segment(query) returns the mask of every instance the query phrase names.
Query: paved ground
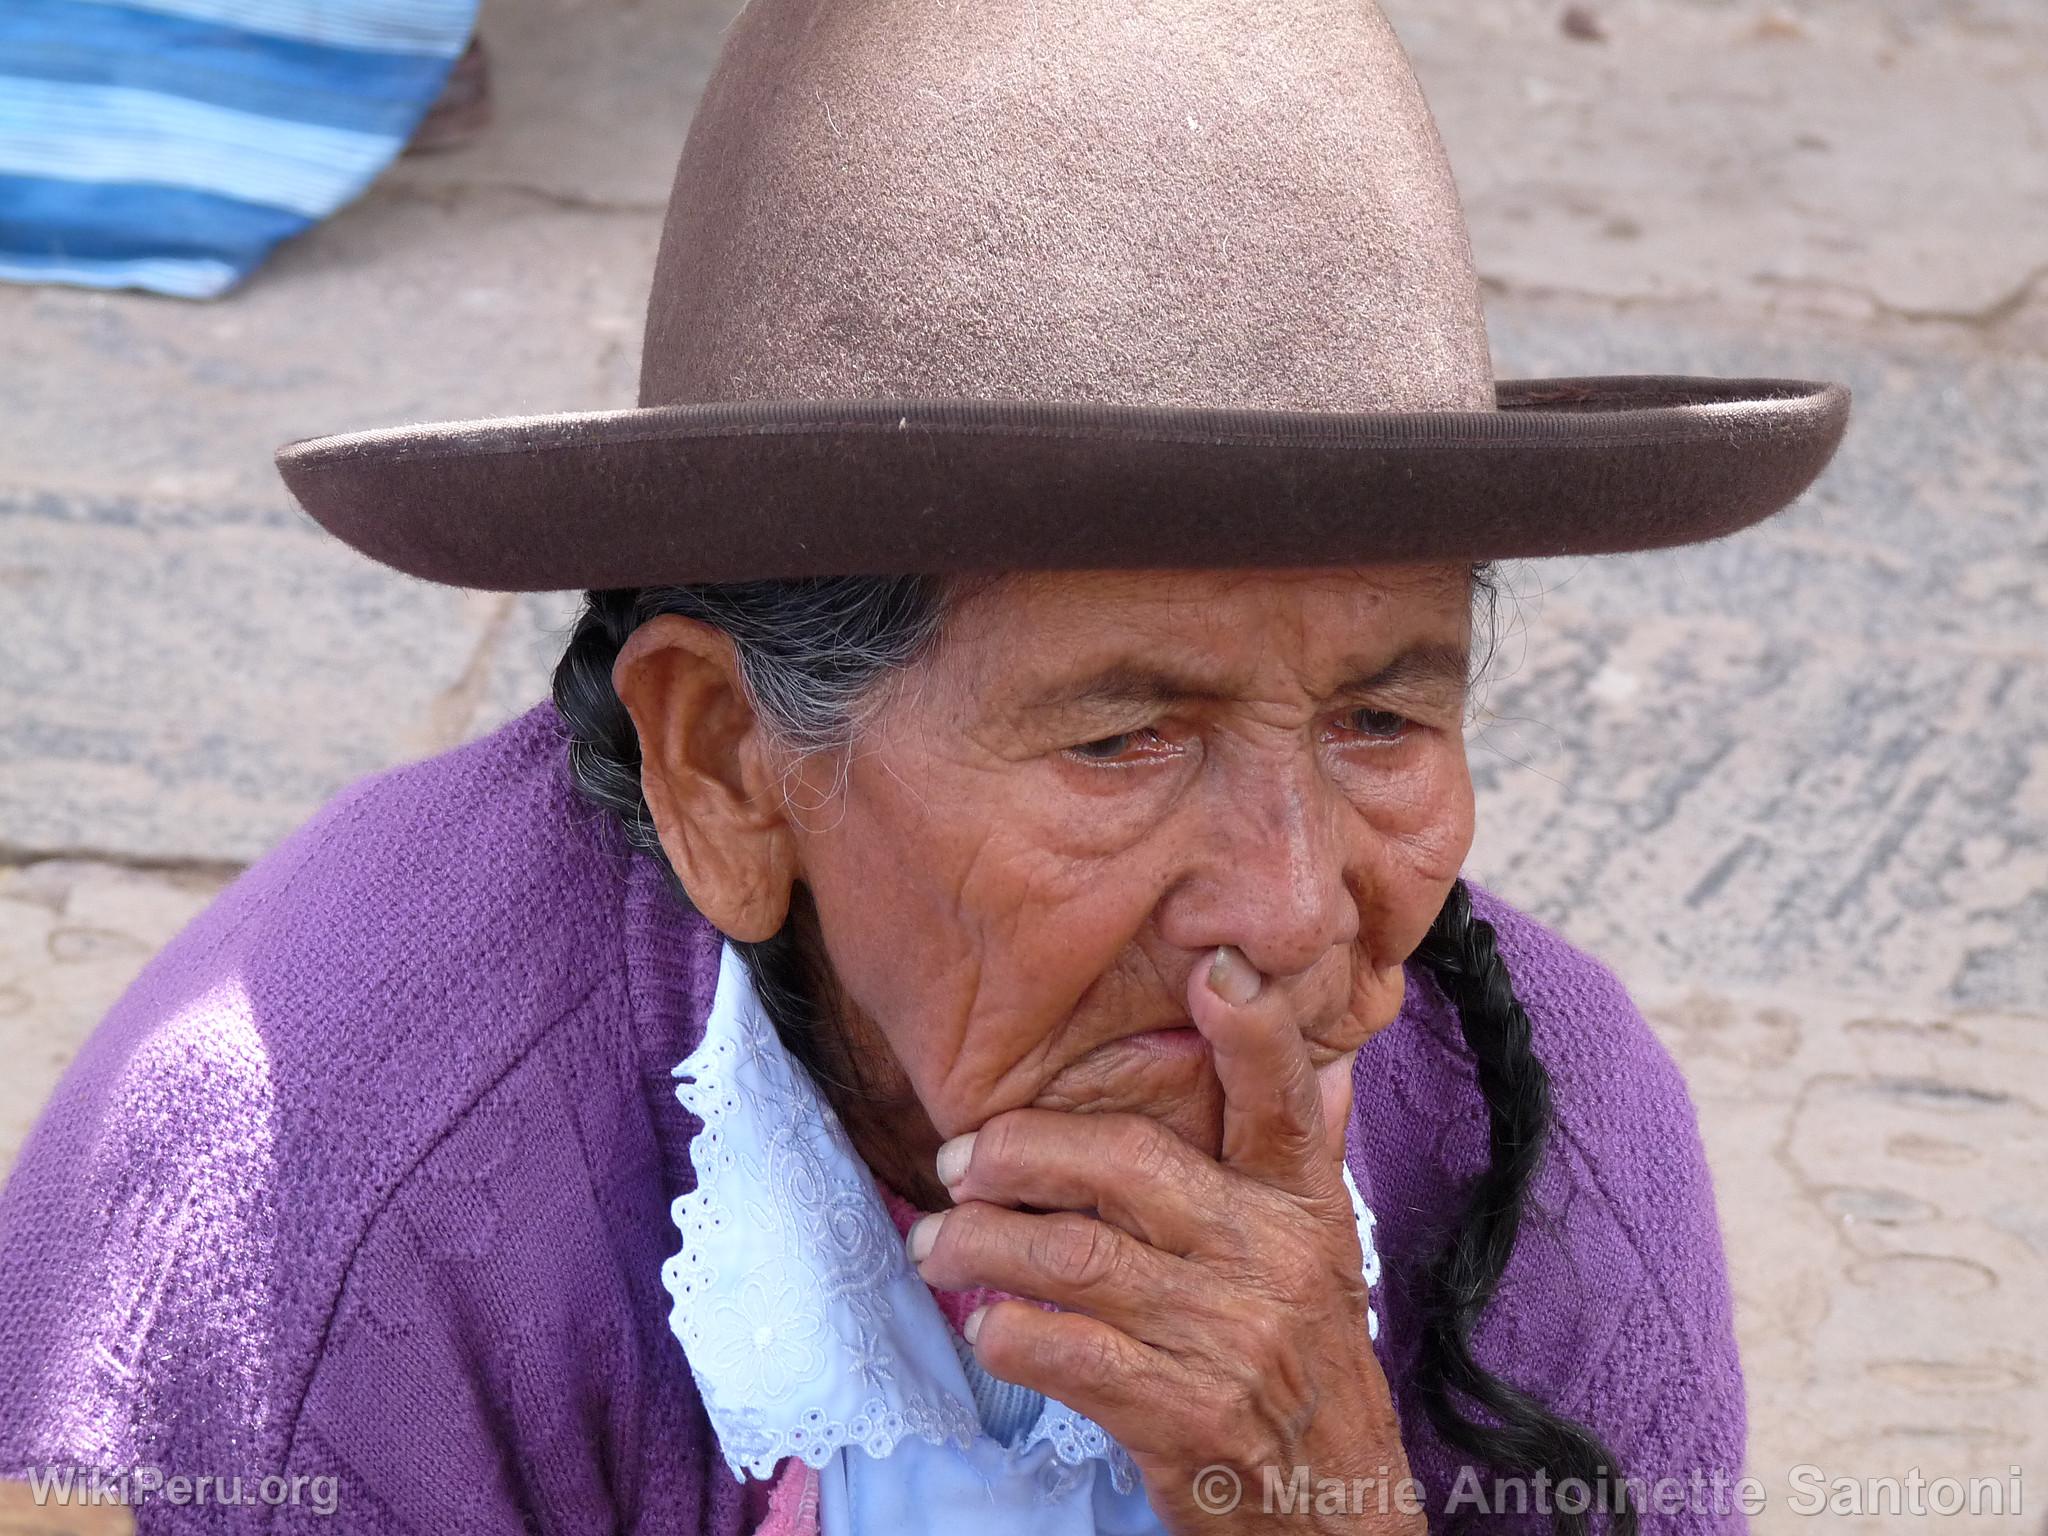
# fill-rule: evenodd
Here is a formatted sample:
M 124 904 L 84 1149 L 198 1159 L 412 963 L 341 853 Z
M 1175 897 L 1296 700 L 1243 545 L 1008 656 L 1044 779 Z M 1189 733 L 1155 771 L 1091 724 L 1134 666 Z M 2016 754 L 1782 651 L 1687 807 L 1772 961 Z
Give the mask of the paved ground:
M 1416 56 L 1465 186 L 1502 372 L 1703 371 L 1842 375 L 1858 388 L 1858 420 L 1841 464 L 1803 507 L 1732 541 L 1646 557 L 1523 565 L 1472 744 L 1483 821 L 1470 872 L 1616 965 L 1690 1074 L 1717 1170 L 1753 1390 L 1752 1470 L 1772 1489 L 1765 1533 L 1805 1527 L 1789 1505 L 1795 1466 L 1843 1477 L 2023 1474 L 2027 1516 L 1952 1520 L 1956 1530 L 2041 1530 L 2048 1484 L 2048 628 L 2048 17 L 2035 0 L 1609 0 L 1568 32 L 1549 0 L 1398 0 L 1390 8 Z M 143 960 L 239 868 L 352 776 L 471 737 L 539 696 L 563 601 L 456 595 L 388 575 L 312 534 L 272 482 L 267 452 L 288 437 L 397 420 L 630 403 L 646 277 L 675 148 L 730 4 L 491 0 L 499 124 L 471 148 L 403 164 L 366 199 L 281 255 L 239 296 L 208 306 L 51 290 L 0 290 L 0 647 L 0 1052 L 0 1165 L 74 1047 Z M 1918 1521 L 1847 1517 L 1843 1532 L 1907 1529 Z

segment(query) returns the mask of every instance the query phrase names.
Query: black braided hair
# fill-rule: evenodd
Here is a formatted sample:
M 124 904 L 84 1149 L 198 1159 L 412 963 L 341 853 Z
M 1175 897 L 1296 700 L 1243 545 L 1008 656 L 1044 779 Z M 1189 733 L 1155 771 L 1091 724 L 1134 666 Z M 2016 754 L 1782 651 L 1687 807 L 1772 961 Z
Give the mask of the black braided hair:
M 1471 1338 L 1509 1263 L 1553 1120 L 1549 1084 L 1490 925 L 1475 915 L 1463 880 L 1456 882 L 1414 958 L 1452 1002 L 1473 1061 L 1488 1120 L 1489 1165 L 1475 1180 L 1443 1249 L 1420 1273 L 1417 1300 L 1424 1327 L 1416 1384 L 1426 1412 L 1445 1442 L 1505 1474 L 1582 1480 L 1615 1536 L 1635 1536 L 1638 1518 L 1615 1458 L 1595 1435 L 1482 1366 L 1472 1352 Z M 785 705 L 792 690 L 775 686 L 778 667 L 805 665 L 803 656 L 775 654 L 779 629 L 793 616 L 810 627 L 813 650 L 837 634 L 860 663 L 826 668 L 828 687 L 844 698 L 890 667 L 908 664 L 935 643 L 948 594 L 942 583 L 927 578 L 850 578 L 590 591 L 553 676 L 553 700 L 569 731 L 570 770 L 581 797 L 613 817 L 630 845 L 658 858 L 680 900 L 689 899 L 665 858 L 642 792 L 638 733 L 611 683 L 612 665 L 633 629 L 660 613 L 681 613 L 716 625 L 734 636 L 745 680 L 757 704 Z M 828 995 L 810 957 L 823 954 L 807 890 L 798 883 L 788 923 L 765 942 L 735 942 L 772 1022 L 791 1053 L 825 1084 L 858 1093 L 857 1066 L 832 1053 L 816 1000 Z M 1560 1536 L 1583 1536 L 1593 1528 L 1587 1515 L 1557 1502 L 1552 1523 Z M 1475 588 L 1492 603 L 1491 567 L 1474 567 Z
M 1451 1002 L 1470 1051 L 1488 1120 L 1489 1162 L 1470 1187 L 1446 1245 L 1422 1271 L 1417 1305 L 1424 1331 L 1416 1369 L 1416 1388 L 1429 1418 L 1447 1443 L 1507 1473 L 1548 1473 L 1551 1489 L 1575 1478 L 1590 1496 L 1590 1510 L 1575 1510 L 1556 1500 L 1554 1529 L 1566 1536 L 1590 1531 L 1589 1511 L 1608 1511 L 1615 1536 L 1634 1536 L 1639 1522 L 1616 1458 L 1592 1431 L 1545 1408 L 1537 1399 L 1480 1365 L 1471 1348 L 1472 1333 L 1507 1269 L 1551 1131 L 1553 1116 L 1549 1077 L 1533 1048 L 1531 1021 L 1516 997 L 1491 924 L 1473 913 L 1468 887 L 1456 881 L 1415 957 Z M 1466 1413 L 1460 1398 L 1481 1408 L 1491 1424 Z

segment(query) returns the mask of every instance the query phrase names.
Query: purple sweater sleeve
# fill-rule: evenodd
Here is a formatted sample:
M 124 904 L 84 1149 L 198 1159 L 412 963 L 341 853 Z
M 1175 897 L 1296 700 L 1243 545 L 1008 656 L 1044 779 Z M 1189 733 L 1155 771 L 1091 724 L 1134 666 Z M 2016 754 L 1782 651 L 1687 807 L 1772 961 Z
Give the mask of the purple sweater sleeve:
M 1738 1536 L 1748 1528 L 1733 1489 L 1741 1475 L 1747 1414 L 1718 1216 L 1695 1111 L 1679 1070 L 1611 970 L 1527 916 L 1475 888 L 1475 910 L 1494 925 L 1519 998 L 1531 1017 L 1535 1049 L 1552 1077 L 1557 1127 L 1513 1259 L 1473 1338 L 1481 1363 L 1601 1436 L 1637 1489 L 1645 1532 L 1663 1536 Z M 1512 1516 L 1511 1489 L 1494 1490 L 1491 1474 L 1467 1470 L 1431 1427 L 1411 1381 L 1421 1326 L 1418 1291 L 1422 1266 L 1439 1250 L 1464 1188 L 1485 1162 L 1485 1111 L 1454 1013 L 1434 982 L 1411 970 L 1410 1010 L 1361 1054 L 1354 1160 L 1368 1171 L 1385 1256 L 1383 1357 L 1393 1379 L 1412 1469 L 1429 1492 L 1433 1530 L 1452 1529 L 1451 1511 L 1477 1515 L 1479 1530 L 1544 1529 Z
M 491 739 L 357 784 L 242 877 L 146 967 L 68 1068 L 0 1193 L 0 1477 L 69 1469 L 223 1480 L 239 1502 L 162 1490 L 140 1500 L 139 1532 L 546 1532 L 566 1536 L 721 1536 L 737 1528 L 739 1487 L 723 1469 L 667 1318 L 660 1278 L 681 1144 L 666 1069 L 680 1051 L 693 977 L 657 989 L 621 963 L 633 926 L 618 875 L 561 779 L 559 736 L 539 710 Z M 647 939 L 652 971 L 693 950 L 673 921 Z
M 276 1110 L 245 999 L 232 987 L 168 1008 L 146 989 L 118 1009 L 48 1105 L 0 1204 L 0 1475 L 39 1476 L 51 1466 L 239 1481 L 230 1497 L 143 1489 L 138 1532 L 507 1533 L 694 1535 L 735 1529 L 739 1489 L 716 1461 L 681 1355 L 668 1333 L 658 1274 L 666 1223 L 638 1074 L 605 1014 L 618 998 L 593 994 L 541 1033 L 384 1188 L 319 1208 L 300 1203 L 279 1170 Z

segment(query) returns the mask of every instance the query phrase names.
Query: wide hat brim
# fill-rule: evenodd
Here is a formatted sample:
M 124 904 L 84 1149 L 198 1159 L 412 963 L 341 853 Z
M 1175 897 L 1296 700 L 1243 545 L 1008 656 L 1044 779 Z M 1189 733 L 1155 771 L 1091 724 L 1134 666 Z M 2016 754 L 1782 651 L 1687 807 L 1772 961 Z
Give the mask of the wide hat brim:
M 772 578 L 1076 568 L 1238 568 L 1482 560 L 1627 552 L 1711 540 L 1753 524 L 1788 506 L 1826 466 L 1846 428 L 1849 392 L 1832 382 L 1638 376 L 1500 382 L 1496 411 L 1322 412 L 959 399 L 723 402 L 404 427 L 301 440 L 278 451 L 279 470 L 302 506 L 327 530 L 380 562 L 433 582 L 498 591 L 607 588 Z

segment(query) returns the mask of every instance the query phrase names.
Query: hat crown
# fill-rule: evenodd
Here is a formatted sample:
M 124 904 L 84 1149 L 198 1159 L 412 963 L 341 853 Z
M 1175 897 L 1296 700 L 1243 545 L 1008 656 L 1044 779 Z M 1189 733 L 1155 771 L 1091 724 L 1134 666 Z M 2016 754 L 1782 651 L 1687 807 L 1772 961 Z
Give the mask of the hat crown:
M 1404 52 L 1371 0 L 753 0 L 732 25 L 682 151 L 650 300 L 641 382 L 642 405 L 781 399 L 951 398 L 1340 411 L 1488 409 L 1495 388 L 1468 239 L 1443 147 Z

